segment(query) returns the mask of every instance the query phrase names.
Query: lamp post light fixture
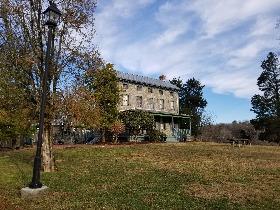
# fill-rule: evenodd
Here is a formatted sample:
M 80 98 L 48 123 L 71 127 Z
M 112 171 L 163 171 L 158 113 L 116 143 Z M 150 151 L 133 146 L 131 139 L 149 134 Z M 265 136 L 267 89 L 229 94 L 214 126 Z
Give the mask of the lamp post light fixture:
M 49 75 L 49 70 L 51 65 L 51 61 L 53 53 L 54 47 L 54 36 L 55 29 L 59 23 L 62 14 L 53 1 L 49 1 L 50 5 L 43 13 L 44 17 L 45 24 L 48 28 L 48 38 L 46 55 L 45 62 L 45 70 L 43 76 L 41 85 L 42 87 L 40 107 L 39 126 L 36 155 L 35 154 L 34 162 L 32 182 L 29 184 L 29 188 L 34 189 L 40 188 L 42 187 L 42 183 L 40 181 L 41 158 L 42 143 L 44 130 L 44 118 L 46 105 L 47 95 L 48 88 L 47 87 L 48 83 L 47 82 Z

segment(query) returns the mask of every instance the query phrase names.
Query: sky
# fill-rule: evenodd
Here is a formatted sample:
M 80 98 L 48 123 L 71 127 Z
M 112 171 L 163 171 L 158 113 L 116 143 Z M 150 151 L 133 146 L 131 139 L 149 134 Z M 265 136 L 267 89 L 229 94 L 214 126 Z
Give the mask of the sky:
M 166 75 L 168 80 L 178 76 L 184 81 L 193 77 L 201 81 L 204 86 L 204 96 L 208 102 L 206 110 L 213 118 L 216 123 L 249 120 L 255 117 L 251 110 L 250 99 L 254 94 L 259 93 L 256 81 L 261 72 L 260 65 L 270 51 L 277 52 L 280 48 L 280 29 L 276 27 L 279 18 L 280 0 L 98 0 L 96 15 L 96 34 L 95 41 L 102 56 L 106 61 L 114 64 L 117 70 L 157 78 L 162 74 Z

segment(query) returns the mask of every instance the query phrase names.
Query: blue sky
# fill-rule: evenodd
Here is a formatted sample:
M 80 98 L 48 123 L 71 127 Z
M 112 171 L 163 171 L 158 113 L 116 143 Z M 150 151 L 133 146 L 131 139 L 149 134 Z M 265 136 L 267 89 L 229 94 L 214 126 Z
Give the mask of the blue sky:
M 280 0 L 168 0 L 99 0 L 96 15 L 96 36 L 95 41 L 104 59 L 108 62 L 115 64 L 116 68 L 121 71 L 140 74 L 157 78 L 162 73 L 169 79 L 180 76 L 184 80 L 193 77 L 200 80 L 205 86 L 205 97 L 208 102 L 207 111 L 215 115 L 215 122 L 231 122 L 235 120 L 249 120 L 255 116 L 250 110 L 250 99 L 252 95 L 258 92 L 256 81 L 261 71 L 260 66 L 261 62 L 270 51 L 278 51 L 280 31 L 275 26 L 279 18 Z

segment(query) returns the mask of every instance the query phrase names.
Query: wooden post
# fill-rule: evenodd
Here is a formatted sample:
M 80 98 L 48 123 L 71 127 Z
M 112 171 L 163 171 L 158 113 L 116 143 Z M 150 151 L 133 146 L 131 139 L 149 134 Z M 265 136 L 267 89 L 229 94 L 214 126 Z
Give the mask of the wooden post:
M 174 135 L 174 120 L 172 115 L 172 135 Z
M 192 132 L 190 131 L 192 131 L 192 127 L 191 118 L 189 118 L 189 129 L 190 137 Z

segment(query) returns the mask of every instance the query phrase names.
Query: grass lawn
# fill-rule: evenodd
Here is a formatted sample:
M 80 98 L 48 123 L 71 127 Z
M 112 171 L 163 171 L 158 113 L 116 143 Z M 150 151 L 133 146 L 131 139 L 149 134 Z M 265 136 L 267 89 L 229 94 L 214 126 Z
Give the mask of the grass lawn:
M 42 173 L 42 180 L 51 190 L 43 197 L 35 201 L 26 201 L 21 199 L 19 192 L 22 187 L 26 186 L 31 179 L 33 155 L 34 157 L 34 149 L 27 149 L 16 151 L 0 152 L 0 209 L 280 209 L 280 147 L 248 146 L 240 148 L 222 144 L 206 143 L 197 143 L 127 145 L 115 146 L 89 146 L 83 145 L 78 147 L 60 148 L 55 148 L 57 171 L 53 173 Z

